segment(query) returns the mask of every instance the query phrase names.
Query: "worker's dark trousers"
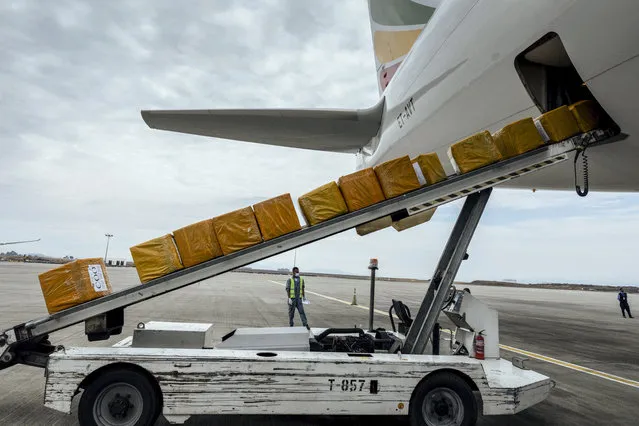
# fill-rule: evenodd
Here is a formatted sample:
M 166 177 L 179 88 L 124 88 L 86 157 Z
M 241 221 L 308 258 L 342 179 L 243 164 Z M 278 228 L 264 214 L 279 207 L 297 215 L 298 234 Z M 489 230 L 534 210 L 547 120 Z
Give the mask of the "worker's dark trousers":
M 620 303 L 621 310 L 622 312 L 622 314 L 625 318 L 625 312 L 623 311 L 627 311 L 629 317 L 632 317 L 629 307 L 629 304 L 627 303 Z
M 290 299 L 292 303 L 288 305 L 289 321 L 289 325 L 292 327 L 294 324 L 294 319 L 295 309 L 299 310 L 299 315 L 302 322 L 303 326 L 307 326 L 307 319 L 304 310 L 302 300 L 301 298 L 294 298 Z

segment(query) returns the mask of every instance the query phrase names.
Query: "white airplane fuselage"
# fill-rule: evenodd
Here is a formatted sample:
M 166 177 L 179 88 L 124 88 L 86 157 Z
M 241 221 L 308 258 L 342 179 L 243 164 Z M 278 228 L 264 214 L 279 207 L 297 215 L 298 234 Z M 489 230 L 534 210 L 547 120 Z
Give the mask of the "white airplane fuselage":
M 588 149 L 591 190 L 630 192 L 639 191 L 639 168 L 636 164 L 639 157 L 639 112 L 637 105 L 639 97 L 639 0 L 532 0 L 528 1 L 496 0 L 443 1 L 383 93 L 385 108 L 380 133 L 372 142 L 368 154 L 357 154 L 357 168 L 369 167 L 399 156 L 436 152 L 448 174 L 454 173 L 446 152 L 450 145 L 470 135 L 485 130 L 493 132 L 510 123 L 526 117 L 536 117 L 542 113 L 524 85 L 515 65 L 516 57 L 550 32 L 557 34 L 580 77 L 599 103 L 629 138 L 622 141 Z M 575 187 L 572 161 L 500 185 L 506 187 L 567 190 Z

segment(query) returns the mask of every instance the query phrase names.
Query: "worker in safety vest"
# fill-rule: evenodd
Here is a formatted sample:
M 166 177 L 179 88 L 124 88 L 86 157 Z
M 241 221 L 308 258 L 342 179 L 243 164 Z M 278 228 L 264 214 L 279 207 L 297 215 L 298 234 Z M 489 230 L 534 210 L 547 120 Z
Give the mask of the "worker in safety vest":
M 620 290 L 618 294 L 618 300 L 620 304 L 621 311 L 624 318 L 626 317 L 625 312 L 626 310 L 628 313 L 629 318 L 634 318 L 631 314 L 629 306 L 627 297 L 627 293 L 622 289 L 624 288 L 620 288 Z
M 286 291 L 288 304 L 289 324 L 292 328 L 294 324 L 294 319 L 295 309 L 297 308 L 301 320 L 303 324 L 307 329 L 309 328 L 303 306 L 303 300 L 305 297 L 305 286 L 304 279 L 300 277 L 298 268 L 294 267 L 292 271 L 293 275 L 287 280 L 286 287 Z

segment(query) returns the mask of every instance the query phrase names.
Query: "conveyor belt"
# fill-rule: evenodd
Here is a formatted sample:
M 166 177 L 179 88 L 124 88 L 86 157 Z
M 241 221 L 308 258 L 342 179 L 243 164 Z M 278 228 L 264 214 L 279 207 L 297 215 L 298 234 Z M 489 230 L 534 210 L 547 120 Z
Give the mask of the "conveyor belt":
M 413 212 L 442 205 L 488 188 L 496 186 L 503 182 L 567 160 L 571 151 L 580 146 L 606 143 L 624 136 L 615 136 L 611 131 L 595 130 L 558 143 L 545 146 L 517 157 L 493 164 L 463 175 L 456 175 L 434 185 L 426 186 L 406 194 L 301 230 L 229 255 L 217 258 L 195 266 L 178 271 L 164 277 L 99 298 L 57 313 L 14 326 L 0 333 L 0 369 L 11 360 L 9 354 L 12 347 L 35 340 L 52 332 L 80 323 L 96 316 L 132 305 L 276 255 L 348 230 L 365 223 L 402 211 Z

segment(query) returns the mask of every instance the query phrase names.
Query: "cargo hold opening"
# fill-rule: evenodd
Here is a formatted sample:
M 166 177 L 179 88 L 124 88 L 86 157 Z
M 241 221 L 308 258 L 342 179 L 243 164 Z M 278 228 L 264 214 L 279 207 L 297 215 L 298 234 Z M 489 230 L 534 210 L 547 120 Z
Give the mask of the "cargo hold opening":
M 559 36 L 555 33 L 549 33 L 517 56 L 515 60 L 515 67 L 527 91 L 542 113 L 550 111 L 564 105 L 568 106 L 582 100 L 596 101 L 601 111 L 606 112 L 585 84 L 570 59 Z M 618 125 L 607 115 L 602 119 L 604 127 L 618 130 Z

